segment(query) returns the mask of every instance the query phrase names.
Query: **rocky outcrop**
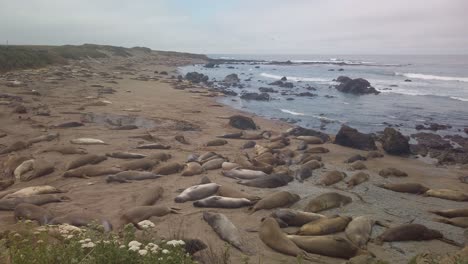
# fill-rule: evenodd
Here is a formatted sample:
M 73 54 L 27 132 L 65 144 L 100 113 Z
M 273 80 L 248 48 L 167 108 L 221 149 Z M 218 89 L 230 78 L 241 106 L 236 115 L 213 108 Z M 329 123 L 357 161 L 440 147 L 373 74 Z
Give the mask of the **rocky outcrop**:
M 468 164 L 468 138 L 463 137 L 459 135 L 446 136 L 443 138 L 439 135 L 431 133 L 421 132 L 416 134 L 410 135 L 419 143 L 415 145 L 411 145 L 411 149 L 412 153 L 422 155 L 426 154 L 433 158 L 437 159 L 440 164 Z M 456 143 L 455 146 L 450 143 L 450 141 Z
M 429 123 L 431 124 L 426 124 L 427 126 L 420 124 L 415 126 L 415 129 L 418 130 L 429 130 L 433 131 L 444 130 L 452 128 L 452 126 L 448 125 L 439 124 L 435 123 Z
M 362 133 L 355 129 L 345 125 L 343 125 L 336 136 L 334 143 L 340 145 L 353 148 L 364 150 L 375 150 L 377 149 L 373 138 L 370 134 L 366 134 Z
M 240 82 L 240 80 L 237 74 L 230 74 L 225 77 L 223 82 L 227 84 L 236 84 Z
M 209 79 L 209 77 L 203 74 L 196 72 L 190 72 L 185 75 L 185 79 L 193 83 L 206 83 Z
M 304 128 L 299 126 L 292 128 L 287 131 L 288 134 L 294 136 L 312 136 L 319 137 L 324 142 L 326 142 L 330 140 L 330 139 L 329 135 L 322 132 L 311 129 Z
M 270 99 L 270 97 L 268 93 L 243 93 L 240 97 L 241 99 L 248 100 L 266 101 L 269 101 Z
M 206 68 L 215 68 L 216 64 L 214 63 L 208 63 L 203 66 Z
M 228 118 L 230 119 L 229 124 L 233 127 L 244 130 L 253 130 L 257 129 L 257 127 L 254 121 L 250 118 L 245 116 L 239 115 L 235 115 Z
M 335 86 L 336 89 L 341 92 L 345 93 L 349 93 L 357 95 L 372 94 L 377 94 L 381 93 L 378 91 L 373 87 L 372 87 L 368 81 L 362 78 L 352 79 L 348 77 L 344 76 L 340 76 L 335 80 L 340 83 L 339 85 Z
M 276 93 L 279 91 L 272 89 L 274 88 L 261 87 L 257 89 L 259 90 L 259 91 L 263 93 Z
M 318 95 L 316 94 L 314 94 L 310 92 L 303 92 L 301 93 L 297 93 L 296 96 L 303 97 L 314 97 Z
M 388 153 L 394 155 L 405 155 L 410 153 L 410 151 L 409 140 L 405 137 L 398 131 L 393 128 L 387 127 L 384 131 L 382 138 L 382 145 L 384 150 Z
M 285 81 L 280 80 L 270 83 L 269 84 L 269 85 L 278 86 L 284 88 L 292 88 L 294 87 L 293 83 Z

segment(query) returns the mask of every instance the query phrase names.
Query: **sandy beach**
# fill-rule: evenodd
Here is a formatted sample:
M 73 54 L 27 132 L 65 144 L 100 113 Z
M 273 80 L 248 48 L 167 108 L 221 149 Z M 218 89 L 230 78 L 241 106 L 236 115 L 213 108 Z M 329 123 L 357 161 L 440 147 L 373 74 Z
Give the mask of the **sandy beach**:
M 150 55 L 136 50 L 134 56 L 126 58 L 118 57 L 73 61 L 66 65 L 56 65 L 43 68 L 10 72 L 0 75 L 0 93 L 22 97 L 20 104 L 26 107 L 26 113 L 14 113 L 15 103 L 11 98 L 0 98 L 0 134 L 6 134 L 0 140 L 0 150 L 16 141 L 23 141 L 50 133 L 60 133 L 57 139 L 35 143 L 25 149 L 0 156 L 0 164 L 4 164 L 11 155 L 29 156 L 39 162 L 54 164 L 53 173 L 25 182 L 18 182 L 1 191 L 3 194 L 29 186 L 50 185 L 64 190 L 71 201 L 42 205 L 57 215 L 73 212 L 91 212 L 109 219 L 116 228 L 123 211 L 135 206 L 139 196 L 145 190 L 159 186 L 164 189 L 163 198 L 156 204 L 179 208 L 181 213 L 149 218 L 155 223 L 158 235 L 165 238 L 177 233 L 189 238 L 199 238 L 216 251 L 222 251 L 225 244 L 202 218 L 202 211 L 222 212 L 240 229 L 244 241 L 255 253 L 248 257 L 252 263 L 295 263 L 296 259 L 274 251 L 261 241 L 257 232 L 262 220 L 275 210 L 262 210 L 251 214 L 247 207 L 238 209 L 196 208 L 191 202 L 175 203 L 174 199 L 181 190 L 197 184 L 205 175 L 213 182 L 262 197 L 274 192 L 286 190 L 299 195 L 302 199 L 290 207 L 302 210 L 310 199 L 327 192 L 338 192 L 352 197 L 353 202 L 343 207 L 321 212 L 326 215 L 368 216 L 389 226 L 413 222 L 438 230 L 448 239 L 463 246 L 467 239 L 463 228 L 433 221 L 437 216 L 427 210 L 466 208 L 466 203 L 391 191 L 374 186 L 383 183 L 417 182 L 432 189 L 449 189 L 468 193 L 468 185 L 457 178 L 467 174 L 466 166 L 452 165 L 437 166 L 420 159 L 388 155 L 381 158 L 364 161 L 370 180 L 348 190 L 344 181 L 327 187 L 317 185 L 320 177 L 330 170 L 344 171 L 349 177 L 355 173 L 344 160 L 356 154 L 367 155 L 367 151 L 344 147 L 329 142 L 319 145 L 329 149 L 330 153 L 320 154 L 324 166 L 313 171 L 313 175 L 302 183 L 295 180 L 282 187 L 271 189 L 249 187 L 237 184 L 237 180 L 222 176 L 221 169 L 205 171 L 200 176 L 184 177 L 177 173 L 152 180 L 135 181 L 128 183 L 107 183 L 104 176 L 86 178 L 63 178 L 67 163 L 79 156 L 40 151 L 52 146 L 70 144 L 70 140 L 81 138 L 101 139 L 106 145 L 81 146 L 90 154 L 103 154 L 120 151 L 134 152 L 148 155 L 163 152 L 173 155 L 169 162 L 185 164 L 189 155 L 195 153 L 216 152 L 232 162 L 247 153 L 250 157 L 255 156 L 255 149 L 240 149 L 246 140 L 227 139 L 227 145 L 206 147 L 206 143 L 221 135 L 241 131 L 230 126 L 227 117 L 237 114 L 251 117 L 260 128 L 258 131 L 272 131 L 273 135 L 278 135 L 293 126 L 287 123 L 265 119 L 221 105 L 216 101 L 218 94 L 184 80 L 179 83 L 177 67 L 207 62 L 202 59 L 184 55 L 154 52 Z M 426 252 L 444 254 L 457 252 L 460 248 L 440 240 L 384 243 L 381 247 L 370 241 L 368 248 L 377 258 L 393 263 L 406 263 L 415 255 Z M 12 211 L 0 211 L 0 231 L 14 229 L 15 221 Z M 379 170 L 390 167 L 397 168 L 407 173 L 409 177 L 380 177 Z M 158 143 L 170 146 L 168 150 L 135 149 L 139 144 Z M 232 263 L 241 263 L 246 255 L 232 247 L 230 251 Z M 82 122 L 84 126 L 72 128 L 54 128 L 53 125 L 70 121 Z M 115 158 L 109 158 L 99 164 L 110 167 L 117 166 L 129 161 Z M 320 256 L 322 263 L 343 263 L 347 260 Z M 287 147 L 299 155 L 296 148 L 300 141 L 290 136 L 291 144 Z M 375 224 L 371 237 L 375 238 L 386 229 Z M 116 130 L 117 125 L 135 125 L 138 129 Z M 189 144 L 179 143 L 174 137 L 182 135 Z M 17 87 L 6 86 L 12 79 L 21 82 Z M 269 139 L 258 139 L 256 144 L 263 146 L 269 143 Z M 37 115 L 46 109 L 49 115 Z M 295 228 L 287 228 L 286 232 L 293 232 Z M 379 152 L 384 152 L 378 142 Z M 112 93 L 104 88 L 113 88 Z

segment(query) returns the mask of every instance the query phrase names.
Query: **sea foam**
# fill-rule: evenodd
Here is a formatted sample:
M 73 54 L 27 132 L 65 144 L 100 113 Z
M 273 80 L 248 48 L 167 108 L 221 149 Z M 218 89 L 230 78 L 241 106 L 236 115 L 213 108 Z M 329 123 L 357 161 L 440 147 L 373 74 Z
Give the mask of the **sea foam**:
M 286 76 L 288 80 L 288 81 L 292 81 L 296 82 L 300 81 L 313 82 L 330 82 L 332 81 L 327 79 L 321 78 L 314 78 L 302 77 L 298 77 Z M 276 75 L 267 73 L 261 73 L 260 76 L 268 78 L 280 80 L 283 76 Z
M 429 80 L 451 81 L 466 82 L 468 82 L 468 77 L 458 77 L 444 76 L 430 75 L 426 74 L 410 73 L 398 73 L 398 72 L 394 74 L 401 76 L 404 76 L 408 78 L 420 79 Z
M 290 110 L 284 109 L 280 109 L 281 112 L 287 113 L 293 115 L 302 116 L 306 115 L 303 113 L 295 112 Z

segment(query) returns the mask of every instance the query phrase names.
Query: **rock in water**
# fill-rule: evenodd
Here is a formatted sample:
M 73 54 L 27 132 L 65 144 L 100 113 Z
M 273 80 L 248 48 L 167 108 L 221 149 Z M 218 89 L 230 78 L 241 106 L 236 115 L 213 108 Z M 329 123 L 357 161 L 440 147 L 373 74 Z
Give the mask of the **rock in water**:
M 256 124 L 254 122 L 251 118 L 240 115 L 234 115 L 229 118 L 230 120 L 229 124 L 233 127 L 244 130 L 256 130 L 257 128 Z
M 237 74 L 231 74 L 227 75 L 224 79 L 224 82 L 228 84 L 235 84 L 240 82 L 240 80 Z
M 343 125 L 340 130 L 336 136 L 334 143 L 340 145 L 353 148 L 364 150 L 377 150 L 375 142 L 371 135 L 362 133 L 355 129 L 345 125 Z
M 384 129 L 384 134 L 382 138 L 382 145 L 384 150 L 388 153 L 394 155 L 401 155 L 408 154 L 410 153 L 409 140 L 406 138 L 398 131 L 393 128 L 388 127 Z
M 351 93 L 356 95 L 371 94 L 379 94 L 380 92 L 370 85 L 370 83 L 366 80 L 361 78 L 353 79 L 350 78 L 345 76 L 341 76 L 337 78 L 337 80 L 340 84 L 334 87 L 339 91 L 345 93 Z

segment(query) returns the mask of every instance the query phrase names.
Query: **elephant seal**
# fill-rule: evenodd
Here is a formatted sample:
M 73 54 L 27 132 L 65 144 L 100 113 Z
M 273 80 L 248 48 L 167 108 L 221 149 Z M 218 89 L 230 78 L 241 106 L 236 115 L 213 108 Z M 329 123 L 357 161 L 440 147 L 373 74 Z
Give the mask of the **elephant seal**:
M 157 186 L 155 187 L 151 187 L 146 190 L 143 190 L 141 195 L 138 198 L 136 204 L 139 206 L 150 206 L 155 204 L 158 200 L 162 198 L 164 191 L 164 190 L 161 186 Z
M 299 136 L 295 138 L 299 140 L 300 140 L 308 144 L 322 144 L 324 143 L 321 138 L 313 136 Z
M 236 139 L 238 139 L 242 137 L 243 133 L 244 132 L 234 132 L 236 133 L 231 133 L 225 134 L 221 136 L 216 136 L 219 138 Z
M 36 221 L 41 225 L 43 225 L 48 224 L 53 217 L 52 213 L 48 210 L 34 204 L 20 203 L 15 207 L 14 212 L 14 216 L 16 220 L 32 220 Z
M 221 172 L 223 176 L 236 179 L 247 179 L 245 180 L 255 179 L 268 176 L 269 175 L 263 172 L 264 171 L 259 171 L 244 169 L 231 169 L 233 170 L 223 171 Z
M 374 242 L 378 245 L 382 245 L 383 242 L 406 241 L 417 241 L 437 239 L 443 238 L 443 235 L 439 231 L 430 229 L 423 225 L 419 224 L 405 224 L 389 228 L 376 238 Z
M 36 186 L 26 187 L 9 194 L 4 197 L 5 198 L 11 198 L 26 197 L 34 195 L 46 194 L 61 193 L 65 192 L 55 187 L 48 185 L 43 185 L 41 186 Z
M 371 159 L 380 158 L 384 157 L 384 154 L 381 153 L 376 151 L 370 151 L 369 153 L 368 151 L 367 157 L 366 155 L 367 159 Z
M 3 163 L 3 178 L 6 178 L 13 177 L 15 169 L 19 166 L 25 161 L 32 159 L 32 157 L 28 156 L 22 156 L 14 155 L 15 154 L 8 156 L 7 160 Z
M 241 149 L 247 149 L 254 148 L 256 146 L 256 142 L 252 140 L 246 142 L 242 145 Z
M 310 260 L 314 260 L 309 256 L 286 236 L 280 228 L 279 224 L 277 223 L 275 219 L 271 217 L 267 217 L 262 223 L 259 232 L 259 236 L 263 243 L 272 249 L 280 253 L 296 257 L 302 257 L 306 258 Z
M 306 235 L 315 236 L 326 235 L 344 231 L 348 224 L 353 218 L 346 216 L 334 216 L 336 217 L 324 218 L 320 219 L 316 221 L 308 223 L 302 226 L 299 230 L 297 234 L 300 235 Z
M 80 122 L 74 121 L 68 121 L 70 122 L 66 122 L 50 126 L 50 128 L 68 128 L 84 126 L 84 124 Z
M 451 225 L 463 228 L 468 228 L 468 217 L 453 217 L 455 218 L 447 219 L 443 218 L 439 219 L 434 219 L 434 221 Z
M 208 147 L 213 146 L 220 146 L 224 145 L 228 143 L 228 141 L 223 139 L 217 139 L 209 141 L 204 145 Z
M 272 209 L 280 207 L 288 207 L 293 204 L 300 200 L 300 196 L 286 191 L 280 191 L 266 196 L 260 200 L 252 207 L 252 211 L 255 212 L 259 210 L 266 209 Z
M 13 152 L 22 150 L 27 148 L 31 145 L 26 142 L 22 141 L 17 141 L 15 142 L 9 146 L 5 148 L 0 150 L 0 155 L 7 154 Z
M 286 236 L 300 248 L 304 250 L 309 253 L 321 255 L 330 257 L 348 259 L 353 257 L 359 254 L 364 254 L 361 250 L 346 239 L 341 237 L 335 236 L 307 236 L 290 235 Z
M 203 163 L 207 161 L 211 158 L 218 158 L 221 156 L 214 152 L 206 152 L 199 156 L 198 161 L 201 163 Z
M 198 200 L 214 195 L 217 191 L 220 185 L 219 185 L 215 183 L 208 183 L 206 184 L 202 184 L 193 186 L 186 189 L 173 200 L 177 203 L 182 203 L 188 201 L 193 201 Z
M 243 185 L 260 188 L 275 188 L 287 185 L 287 184 L 293 180 L 293 177 L 290 176 L 286 174 L 272 174 L 267 176 L 255 179 L 238 181 L 237 183 Z
M 308 148 L 308 144 L 304 141 L 300 141 L 296 148 L 296 150 L 301 151 L 306 150 Z
M 313 173 L 313 170 L 308 167 L 301 166 L 300 168 L 294 171 L 294 178 L 298 181 L 302 183 L 305 180 L 311 177 Z
M 93 213 L 85 212 L 74 212 L 63 215 L 55 217 L 48 224 L 54 225 L 67 224 L 78 227 L 88 226 L 92 224 L 98 224 L 102 225 L 105 231 L 108 232 L 112 231 L 113 227 L 110 221 L 99 216 Z
M 171 148 L 172 147 L 168 145 L 164 145 L 159 143 L 151 143 L 149 144 L 145 144 L 137 146 L 136 149 L 157 149 L 162 150 L 160 149 L 166 150 Z
M 148 156 L 146 157 L 149 159 L 157 161 L 166 161 L 172 158 L 172 155 L 168 153 L 155 153 Z
M 357 161 L 353 163 L 352 163 L 349 168 L 354 171 L 355 170 L 363 170 L 367 169 L 367 166 L 361 161 Z
M 454 209 L 440 210 L 429 211 L 429 212 L 445 217 L 449 218 L 458 217 L 468 217 L 468 208 L 462 208 L 458 209 Z
M 346 205 L 352 202 L 352 198 L 349 197 L 335 192 L 331 192 L 329 193 L 325 193 L 320 195 L 309 201 L 309 202 L 305 208 L 305 211 L 310 212 L 316 213 L 322 211 L 339 207 Z
M 320 185 L 324 185 L 327 186 L 332 185 L 341 181 L 347 176 L 346 173 L 335 170 L 328 172 L 322 176 L 322 177 L 319 182 Z
M 359 154 L 355 154 L 357 155 L 354 155 L 344 161 L 346 163 L 353 163 L 357 161 L 363 161 L 367 160 L 367 158 Z
M 233 198 L 243 198 L 247 199 L 251 201 L 255 201 L 260 200 L 260 197 L 248 194 L 248 193 L 241 191 L 235 189 L 225 185 L 221 185 L 218 189 L 218 190 L 216 194 L 218 196 Z
M 323 167 L 323 163 L 320 162 L 316 160 L 311 160 L 307 162 L 302 165 L 303 167 L 307 167 L 311 169 L 312 170 L 313 170 Z
M 130 170 L 150 170 L 155 166 L 159 164 L 159 161 L 157 161 L 147 158 L 142 158 L 144 159 L 139 159 L 131 161 L 130 161 L 120 164 L 119 165 L 120 168 L 125 171 Z
M 239 168 L 242 167 L 239 164 L 231 162 L 223 162 L 222 165 L 222 169 L 225 171 L 227 171 Z
M 231 198 L 219 196 L 211 196 L 204 199 L 196 201 L 192 204 L 196 207 L 217 208 L 238 208 L 252 205 L 253 202 L 248 199 L 244 198 Z
M 59 133 L 49 133 L 49 134 L 36 137 L 28 140 L 27 143 L 30 145 L 44 141 L 51 141 L 58 138 L 59 137 Z
M 397 192 L 407 193 L 418 194 L 423 194 L 430 189 L 418 183 L 387 183 L 385 184 L 376 184 L 376 186 L 382 188 Z
M 108 183 L 112 182 L 127 183 L 131 181 L 136 181 L 152 179 L 157 179 L 163 176 L 156 174 L 152 172 L 140 171 L 123 171 L 121 172 L 116 173 L 118 174 L 107 176 L 106 178 L 106 182 Z
M 35 161 L 34 159 L 30 159 L 23 162 L 14 170 L 14 175 L 16 179 L 20 179 L 24 173 L 29 172 L 27 171 L 33 170 Z
M 290 209 L 276 209 L 271 215 L 271 217 L 275 218 L 280 225 L 280 226 L 285 227 L 292 226 L 296 226 L 300 227 L 310 222 L 325 218 L 326 216 L 319 214 L 301 211 Z
M 0 199 L 0 210 L 14 210 L 15 207 L 19 204 L 24 203 L 38 205 L 38 206 L 49 203 L 69 201 L 71 199 L 67 197 L 62 195 L 52 194 L 42 194 L 40 195 L 35 195 L 24 197 L 18 197 L 7 199 Z
M 186 164 L 184 169 L 181 174 L 183 176 L 192 176 L 201 174 L 204 171 L 201 165 L 197 162 L 190 162 Z
M 49 174 L 55 171 L 55 169 L 54 165 L 46 162 L 42 162 L 36 161 L 35 164 L 34 168 L 32 172 L 32 173 L 25 174 L 20 177 L 20 180 L 23 181 L 29 181 L 33 179 L 41 177 Z
M 53 146 L 40 151 L 40 153 L 51 152 L 56 152 L 60 153 L 64 155 L 68 155 L 79 154 L 81 155 L 88 154 L 88 153 L 85 149 L 81 148 L 77 148 L 73 146 Z
M 161 217 L 171 213 L 178 214 L 178 209 L 174 208 L 170 208 L 166 206 L 138 206 L 124 211 L 121 217 L 122 225 L 123 226 L 129 223 L 131 223 L 139 228 L 138 223 L 144 220 L 148 220 L 149 218 L 154 216 Z
M 187 162 L 190 163 L 190 162 L 194 162 L 198 161 L 198 160 L 200 156 L 200 155 L 196 153 L 191 153 L 193 154 L 189 154 L 187 158 Z
M 301 155 L 300 155 L 296 161 L 297 164 L 303 164 L 308 162 L 312 160 L 321 161 L 322 161 L 322 157 L 317 155 L 305 153 Z
M 165 164 L 153 170 L 154 173 L 162 175 L 168 175 L 172 174 L 177 173 L 183 169 L 183 166 L 176 162 L 173 162 Z
M 69 170 L 77 168 L 85 165 L 92 164 L 97 164 L 107 159 L 107 157 L 102 155 L 88 154 L 84 155 L 83 155 L 72 161 L 67 164 L 66 169 L 67 170 Z
M 205 170 L 211 170 L 220 169 L 222 168 L 222 164 L 226 161 L 222 158 L 217 158 L 208 161 L 204 163 L 203 162 L 202 168 Z
M 73 170 L 67 171 L 63 174 L 63 177 L 75 177 L 84 178 L 96 176 L 109 175 L 113 175 L 118 173 L 122 171 L 120 168 L 104 166 L 102 165 L 87 165 Z
M 190 145 L 190 144 L 185 138 L 183 135 L 177 135 L 173 138 L 177 141 L 182 144 L 186 145 Z
M 367 249 L 367 244 L 370 238 L 372 231 L 374 221 L 367 217 L 363 216 L 360 216 L 353 219 L 348 225 L 345 230 L 345 233 L 348 239 L 352 242 L 358 247 L 362 249 Z
M 353 187 L 358 185 L 369 180 L 370 177 L 369 174 L 362 172 L 358 172 L 354 174 L 347 183 L 348 188 L 353 188 Z
M 425 196 L 426 196 L 434 197 L 448 200 L 459 201 L 468 201 L 468 194 L 459 191 L 447 189 L 430 189 L 425 192 Z
M 146 155 L 137 153 L 125 152 L 112 152 L 110 153 L 106 153 L 106 156 L 114 158 L 123 159 L 140 159 L 145 158 L 148 156 Z
M 251 254 L 251 253 L 244 245 L 242 241 L 240 232 L 234 224 L 228 219 L 226 215 L 219 213 L 203 212 L 203 218 L 212 228 L 219 237 L 244 253 Z
M 304 153 L 319 154 L 324 154 L 330 152 L 329 149 L 322 147 L 312 147 L 314 148 L 309 148 L 304 151 Z
M 386 168 L 381 170 L 380 169 L 379 175 L 385 178 L 387 178 L 391 176 L 398 177 L 407 177 L 408 175 L 407 173 L 395 168 Z
M 103 141 L 98 139 L 90 138 L 79 138 L 71 140 L 70 139 L 70 143 L 74 144 L 83 145 L 106 145 L 108 144 Z

